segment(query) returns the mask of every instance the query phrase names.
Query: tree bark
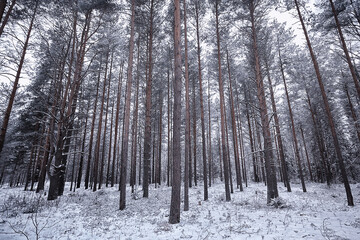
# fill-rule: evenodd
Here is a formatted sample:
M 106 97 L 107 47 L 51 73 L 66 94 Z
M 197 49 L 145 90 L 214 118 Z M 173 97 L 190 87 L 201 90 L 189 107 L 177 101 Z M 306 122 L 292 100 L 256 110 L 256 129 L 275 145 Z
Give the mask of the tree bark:
M 183 0 L 184 16 L 184 35 L 185 57 L 185 106 L 186 104 L 185 110 L 186 114 L 185 119 L 186 122 L 185 127 L 185 161 L 184 184 L 184 211 L 188 211 L 189 209 L 189 154 L 189 150 L 191 138 L 190 131 L 190 117 L 189 94 L 189 81 L 188 58 L 188 54 L 187 33 L 187 29 L 186 6 L 186 0 Z
M 229 175 L 229 163 L 227 151 L 226 146 L 226 142 L 225 121 L 224 116 L 225 112 L 224 107 L 224 94 L 222 76 L 221 57 L 220 48 L 220 40 L 219 19 L 219 9 L 218 11 L 219 5 L 219 0 L 216 0 L 215 5 L 216 28 L 217 43 L 217 47 L 218 69 L 218 73 L 219 89 L 220 99 L 221 131 L 221 141 L 224 167 L 225 187 L 226 201 L 230 201 L 231 199 L 229 185 L 230 176 Z
M 121 184 L 120 191 L 120 210 L 124 210 L 126 205 L 126 179 L 127 173 L 128 151 L 129 132 L 130 110 L 131 93 L 132 83 L 133 60 L 134 48 L 134 37 L 135 15 L 135 0 L 132 0 L 131 5 L 131 23 L 130 21 L 131 28 L 129 44 L 129 52 L 128 65 L 127 74 L 126 95 L 125 108 L 124 131 L 123 144 L 121 154 L 121 173 L 120 186 Z
M 291 188 L 287 171 L 287 163 L 285 159 L 284 146 L 282 141 L 282 137 L 280 128 L 280 124 L 277 112 L 276 104 L 273 90 L 272 83 L 268 66 L 266 61 L 266 69 L 268 78 L 270 93 L 271 100 L 273 113 L 275 124 L 276 136 L 278 145 L 279 153 L 281 164 L 281 168 L 282 172 L 283 180 L 288 192 L 291 192 Z
M 115 126 L 114 141 L 112 165 L 111 176 L 111 187 L 113 187 L 115 182 L 115 175 L 117 175 L 115 172 L 117 168 L 116 167 L 118 160 L 117 162 L 117 157 L 118 141 L 119 124 L 120 106 L 121 99 L 122 79 L 122 75 L 124 62 L 121 62 L 120 66 L 118 83 L 117 100 L 116 107 L 115 122 Z
M 206 139 L 205 120 L 204 113 L 203 94 L 202 73 L 201 67 L 200 48 L 200 43 L 199 22 L 199 8 L 197 0 L 195 3 L 196 29 L 197 33 L 197 45 L 198 67 L 198 73 L 200 100 L 200 115 L 201 119 L 202 141 L 202 150 L 203 166 L 203 170 L 204 192 L 204 201 L 208 200 L 208 192 L 207 171 L 207 162 Z
M 175 7 L 174 14 L 175 21 L 174 32 L 174 51 L 175 57 L 174 64 L 175 68 L 174 91 L 173 130 L 173 177 L 171 198 L 171 202 L 169 220 L 169 224 L 175 224 L 180 222 L 180 209 L 181 177 L 181 90 L 182 82 L 181 77 L 182 73 L 181 66 L 181 30 L 180 7 L 180 0 L 174 0 Z
M 148 68 L 148 73 L 146 85 L 146 101 L 145 105 L 146 111 L 144 137 L 144 150 L 143 155 L 144 153 L 143 162 L 144 160 L 143 169 L 143 197 L 148 198 L 149 194 L 149 181 L 150 173 L 151 143 L 151 110 L 152 102 L 151 98 L 152 92 L 152 62 L 153 30 L 153 26 L 154 4 L 154 0 L 151 0 L 150 7 L 150 15 L 149 22 L 150 26 L 149 31 L 149 48 L 148 65 L 147 70 Z
M 266 169 L 267 187 L 267 203 L 270 203 L 272 199 L 278 198 L 278 192 L 277 185 L 275 164 L 274 164 L 270 129 L 269 124 L 269 120 L 266 103 L 264 87 L 261 70 L 259 53 L 258 50 L 256 32 L 255 19 L 254 12 L 255 10 L 253 1 L 252 0 L 249 6 L 251 21 L 251 27 L 252 33 L 251 35 L 254 54 L 256 79 L 257 91 L 257 95 L 259 102 L 260 111 L 262 128 L 264 140 L 264 152 Z

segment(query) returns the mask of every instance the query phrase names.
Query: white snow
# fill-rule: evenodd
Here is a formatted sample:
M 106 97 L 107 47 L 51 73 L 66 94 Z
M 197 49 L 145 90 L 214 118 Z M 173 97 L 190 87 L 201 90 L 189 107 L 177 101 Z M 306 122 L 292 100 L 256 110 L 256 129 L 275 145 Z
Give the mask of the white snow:
M 107 188 L 94 192 L 90 190 L 77 189 L 75 193 L 69 191 L 68 183 L 64 195 L 55 201 L 47 202 L 45 196 L 30 192 L 25 192 L 20 188 L 11 188 L 4 186 L 0 189 L 0 239 L 33 239 L 37 236 L 41 239 L 192 239 L 332 239 L 360 239 L 360 184 L 351 185 L 355 202 L 355 207 L 347 206 L 345 191 L 343 185 L 339 184 L 333 185 L 329 188 L 323 184 L 307 183 L 308 193 L 302 193 L 300 184 L 292 184 L 293 192 L 288 193 L 283 185 L 279 182 L 279 192 L 281 200 L 286 205 L 281 208 L 276 208 L 266 205 L 266 187 L 262 184 L 250 183 L 249 187 L 242 192 L 236 189 L 230 202 L 225 202 L 224 185 L 220 182 L 209 188 L 209 201 L 203 202 L 203 186 L 194 187 L 190 189 L 190 210 L 186 212 L 182 211 L 180 223 L 175 225 L 168 224 L 168 219 L 171 188 L 165 186 L 155 189 L 151 187 L 149 199 L 141 198 L 142 192 L 138 190 L 139 199 L 135 200 L 131 195 L 129 188 L 127 194 L 127 205 L 125 211 L 119 211 L 119 197 L 118 186 Z M 34 213 L 35 207 L 39 207 L 38 213 Z

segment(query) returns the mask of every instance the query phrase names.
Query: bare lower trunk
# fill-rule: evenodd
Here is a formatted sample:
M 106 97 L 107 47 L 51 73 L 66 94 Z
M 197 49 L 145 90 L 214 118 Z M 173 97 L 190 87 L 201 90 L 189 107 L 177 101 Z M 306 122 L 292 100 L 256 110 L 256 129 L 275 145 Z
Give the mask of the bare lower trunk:
M 181 88 L 182 84 L 181 77 L 182 73 L 181 68 L 181 46 L 180 42 L 181 36 L 180 4 L 180 0 L 175 0 L 175 14 L 174 44 L 175 60 L 174 64 L 175 68 L 174 91 L 174 105 L 173 124 L 174 122 L 173 131 L 173 177 L 171 198 L 171 202 L 169 220 L 169 224 L 175 224 L 180 222 L 180 208 L 181 178 Z
M 131 28 L 129 44 L 129 54 L 127 74 L 126 94 L 125 111 L 123 143 L 121 154 L 121 164 L 120 197 L 120 205 L 119 209 L 124 211 L 126 204 L 126 183 L 128 155 L 129 128 L 130 114 L 130 102 L 131 98 L 132 78 L 133 61 L 134 43 L 134 37 L 135 15 L 135 0 L 132 0 L 131 5 Z
M 221 70 L 222 72 L 221 63 L 220 42 L 219 18 L 219 9 L 218 11 L 219 0 L 216 0 L 215 7 L 216 26 L 217 46 L 218 68 L 219 91 L 220 95 L 220 107 L 221 113 L 220 111 L 221 119 L 221 141 L 224 167 L 225 187 L 226 201 L 230 201 L 231 199 L 229 185 L 230 176 L 229 175 L 229 167 L 228 152 L 226 148 L 226 142 L 225 121 L 224 116 L 225 112 L 224 105 L 224 94 L 222 77 Z
M 261 72 L 260 59 L 258 51 L 256 32 L 255 20 L 254 13 L 255 10 L 253 1 L 252 0 L 249 6 L 251 20 L 252 38 L 252 42 L 254 54 L 256 78 L 257 91 L 257 95 L 259 102 L 261 121 L 264 140 L 264 152 L 266 172 L 267 184 L 267 202 L 270 203 L 272 199 L 277 198 L 278 194 L 275 165 L 273 159 L 273 155 L 271 137 L 270 129 L 265 96 L 264 86 Z

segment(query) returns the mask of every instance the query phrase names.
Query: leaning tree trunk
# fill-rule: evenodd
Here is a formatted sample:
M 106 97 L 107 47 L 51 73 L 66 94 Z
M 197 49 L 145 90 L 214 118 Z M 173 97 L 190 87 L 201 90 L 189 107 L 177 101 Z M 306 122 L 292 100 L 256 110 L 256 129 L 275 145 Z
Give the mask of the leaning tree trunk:
M 339 22 L 336 10 L 334 4 L 332 0 L 329 0 L 333 14 L 337 28 L 342 46 L 351 74 L 359 99 L 360 97 L 360 86 L 359 81 L 356 75 L 355 69 L 352 63 L 347 47 L 342 31 L 341 26 Z
M 340 145 L 337 135 L 333 118 L 330 108 L 324 85 L 322 79 L 320 72 L 319 66 L 312 48 L 312 46 L 309 38 L 307 32 L 300 10 L 297 0 L 294 0 L 298 14 L 302 27 L 307 43 L 308 47 L 314 67 L 316 75 L 325 107 L 325 109 L 328 119 L 333 139 L 335 149 L 338 160 L 342 178 L 344 183 L 344 185 L 346 192 L 348 204 L 350 206 L 354 206 L 354 203 L 352 194 L 345 167 Z
M 175 70 L 174 89 L 173 130 L 173 178 L 172 185 L 171 202 L 169 220 L 169 224 L 175 224 L 180 222 L 180 213 L 181 173 L 181 90 L 182 84 L 181 77 L 182 73 L 181 66 L 181 30 L 180 7 L 180 0 L 174 0 L 175 7 L 174 14 L 175 21 L 174 32 L 174 50 L 175 58 L 174 62 Z
M 16 0 L 12 0 L 12 1 L 3 19 L 2 18 L 4 14 L 4 12 L 6 5 L 7 0 L 0 0 L 0 21 L 1 25 L 0 26 L 0 38 L 2 34 L 11 14 L 16 2 Z M 35 3 L 38 4 L 38 1 Z M 2 23 L 1 21 L 2 19 Z
M 24 43 L 20 60 L 13 85 L 13 86 L 9 99 L 8 105 L 5 112 L 0 133 L 0 156 L 4 145 L 5 139 L 5 138 L 12 109 L 16 94 L 17 89 L 21 74 L 22 69 L 25 59 L 26 54 L 28 47 L 29 42 L 33 27 L 34 22 L 37 12 L 39 2 L 40 1 L 36 0 L 35 5 L 34 11 L 32 15 L 29 27 L 27 33 L 26 38 Z

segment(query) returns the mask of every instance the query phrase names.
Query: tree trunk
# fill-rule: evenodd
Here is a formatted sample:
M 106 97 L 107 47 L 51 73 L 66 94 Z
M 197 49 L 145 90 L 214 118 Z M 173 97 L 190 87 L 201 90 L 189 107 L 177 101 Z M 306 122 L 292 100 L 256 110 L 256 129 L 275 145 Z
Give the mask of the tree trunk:
M 137 72 L 136 80 L 136 84 L 135 107 L 133 115 L 132 132 L 132 138 L 131 159 L 131 166 L 130 179 L 131 190 L 132 194 L 134 191 L 134 187 L 136 184 L 136 162 L 137 154 L 138 134 L 138 122 L 139 102 L 139 85 L 140 71 L 139 73 L 140 65 L 140 37 L 138 37 L 137 45 L 138 49 L 137 60 L 137 68 L 136 72 Z
M 102 127 L 104 108 L 104 106 L 106 94 L 107 80 L 108 80 L 107 76 L 108 64 L 109 57 L 109 53 L 108 51 L 106 58 L 106 63 L 104 79 L 102 94 L 101 102 L 100 105 L 100 109 L 98 125 L 96 142 L 95 149 L 94 163 L 93 172 L 94 179 L 93 182 L 93 191 L 97 191 L 98 176 L 102 174 L 98 172 L 99 168 L 100 148 L 101 141 Z M 103 166 L 103 163 L 100 167 L 100 170 Z M 105 136 L 105 132 L 104 130 L 104 134 Z M 109 83 L 110 85 L 110 80 Z
M 105 163 L 106 142 L 107 130 L 107 126 L 109 110 L 110 89 L 111 87 L 112 70 L 113 60 L 113 55 L 112 53 L 110 65 L 109 75 L 108 80 L 109 78 L 108 84 L 106 106 L 105 112 L 106 112 L 105 116 L 104 131 L 102 145 L 102 146 L 101 167 L 99 175 L 99 184 L 98 189 L 101 189 L 102 184 L 103 180 L 104 169 Z M 109 144 L 110 146 L 112 145 L 110 144 Z
M 303 192 L 306 192 L 306 188 L 303 174 L 302 167 L 299 150 L 298 147 L 298 143 L 295 126 L 294 121 L 293 112 L 292 114 L 292 109 L 288 92 L 285 76 L 283 64 L 281 56 L 280 50 L 279 48 L 278 54 L 279 52 L 279 56 L 280 68 L 282 77 L 284 85 L 286 97 L 288 105 L 288 107 L 291 123 L 292 132 L 294 144 L 295 151 L 295 155 L 298 167 L 299 175 L 301 181 L 302 187 Z
M 216 28 L 217 44 L 218 69 L 219 90 L 220 98 L 220 107 L 221 113 L 220 111 L 221 119 L 221 141 L 224 167 L 225 187 L 226 201 L 230 201 L 231 199 L 229 185 L 230 176 L 229 175 L 229 163 L 227 151 L 226 146 L 226 142 L 225 121 L 224 116 L 225 112 L 224 107 L 224 92 L 223 88 L 222 75 L 221 71 L 222 71 L 221 65 L 220 40 L 219 19 L 219 9 L 218 11 L 219 0 L 216 0 L 215 5 Z
M 0 21 L 1 25 L 0 26 L 0 38 L 2 34 L 6 25 L 7 24 L 12 11 L 15 5 L 16 1 L 17 0 L 12 0 L 12 1 L 7 11 L 7 12 L 4 17 L 2 23 L 1 21 L 4 14 L 4 11 L 6 7 L 6 4 L 7 0 L 0 0 Z M 38 1 L 36 1 L 36 4 L 38 4 Z
M 247 94 L 245 89 L 245 93 L 246 111 L 246 115 L 248 124 L 249 138 L 251 153 L 252 160 L 253 164 L 253 168 L 254 180 L 255 182 L 259 182 L 259 177 L 257 172 L 258 172 L 256 165 L 255 152 L 253 136 L 251 124 L 249 110 L 249 99 L 247 98 Z
M 96 86 L 96 92 L 93 110 L 93 113 L 91 126 L 89 143 L 88 154 L 88 158 L 86 170 L 85 179 L 85 189 L 88 189 L 89 185 L 90 172 L 92 156 L 92 150 L 94 134 L 95 124 L 97 112 L 97 105 L 99 93 L 99 89 L 101 72 L 100 70 L 102 65 L 100 62 L 100 64 Z
M 122 79 L 122 75 L 124 62 L 121 62 L 120 66 L 119 75 L 118 85 L 117 100 L 116 106 L 115 123 L 114 143 L 113 152 L 113 157 L 111 175 L 111 187 L 113 187 L 115 182 L 115 173 L 117 162 L 118 137 L 119 125 L 120 105 L 121 99 Z
M 318 126 L 315 116 L 315 111 L 312 106 L 308 92 L 307 88 L 306 90 L 307 98 L 307 102 L 309 106 L 309 110 L 310 110 L 313 123 L 315 130 L 315 134 L 319 151 L 323 166 L 322 170 L 324 171 L 328 187 L 329 185 L 330 187 L 331 180 L 331 176 L 330 167 L 328 161 L 325 156 L 326 154 L 327 156 L 324 144 L 324 141 L 319 129 Z
M 278 145 L 279 153 L 281 164 L 281 168 L 282 172 L 283 180 L 288 192 L 291 192 L 291 188 L 287 171 L 287 163 L 285 159 L 284 146 L 282 142 L 282 137 L 281 133 L 279 120 L 278 116 L 277 111 L 274 94 L 268 66 L 266 61 L 266 68 L 268 79 L 269 84 L 270 94 L 272 105 L 273 114 L 275 123 L 276 136 Z
M 171 125 L 170 110 L 170 105 L 171 107 L 170 98 L 170 77 L 169 70 L 168 68 L 167 75 L 168 83 L 167 102 L 168 103 L 167 114 L 168 128 L 167 126 L 168 131 L 167 138 L 168 138 L 167 153 L 167 185 L 169 188 L 171 180 L 170 179 L 170 162 L 171 162 L 170 158 L 171 154 L 170 155 L 171 145 L 171 136 L 170 131 L 171 133 L 171 128 L 170 123 Z
M 193 92 L 192 90 L 193 96 L 193 105 L 192 103 L 193 111 L 193 169 L 194 181 L 194 185 L 197 186 L 197 146 L 197 124 L 196 105 L 196 97 L 195 84 L 195 80 L 193 80 Z
M 4 14 L 7 3 L 7 0 L 0 0 L 0 24 L 1 22 L 3 17 L 3 13 Z
M 149 22 L 150 26 L 149 33 L 149 48 L 148 65 L 147 70 L 148 68 L 148 73 L 146 85 L 146 102 L 145 104 L 146 112 L 144 136 L 144 153 L 143 162 L 144 160 L 143 169 L 144 167 L 143 174 L 143 197 L 148 198 L 149 194 L 149 183 L 150 171 L 151 143 L 151 110 L 152 102 L 151 98 L 152 92 L 152 57 L 153 35 L 153 22 L 154 0 L 151 0 L 150 7 L 150 15 Z
M 181 92 L 182 82 L 181 77 L 182 73 L 181 66 L 181 30 L 180 7 L 180 0 L 174 0 L 175 7 L 174 14 L 175 21 L 174 32 L 174 51 L 175 57 L 174 64 L 175 68 L 174 91 L 173 131 L 173 178 L 172 185 L 171 202 L 169 220 L 169 224 L 175 224 L 180 222 L 180 213 L 181 173 Z
M 39 2 L 40 1 L 36 0 L 34 9 L 29 26 L 24 44 L 22 50 L 22 52 L 20 60 L 18 67 L 13 85 L 13 86 L 9 99 L 8 105 L 5 112 L 0 133 L 0 156 L 4 145 L 5 139 L 6 134 L 14 101 L 19 82 L 22 69 L 24 63 L 27 50 L 31 34 L 33 27 L 34 22 L 37 12 Z
M 359 124 L 355 109 L 354 109 L 350 96 L 348 89 L 348 87 L 349 86 L 345 85 L 345 92 L 347 96 L 348 104 L 350 108 L 352 118 L 353 118 L 354 123 L 355 127 L 354 125 L 356 131 L 359 142 L 360 142 L 360 124 Z
M 264 140 L 264 152 L 266 169 L 267 187 L 267 203 L 270 203 L 272 199 L 278 198 L 278 192 L 277 185 L 275 164 L 274 164 L 270 129 L 265 96 L 264 86 L 261 72 L 260 59 L 258 51 L 256 32 L 255 20 L 254 13 L 255 10 L 253 1 L 252 0 L 249 7 L 251 20 L 252 38 L 252 42 L 254 54 L 257 91 L 257 95 L 259 102 L 260 111 L 262 128 Z
M 305 139 L 303 131 L 303 129 L 300 125 L 300 129 L 303 142 L 304 146 L 304 148 L 306 156 L 308 168 L 310 176 L 310 180 L 313 181 L 314 179 L 313 180 L 313 176 L 312 172 L 309 158 L 307 148 Z
M 189 81 L 188 58 L 188 54 L 187 33 L 187 29 L 186 6 L 186 0 L 183 0 L 184 14 L 184 35 L 185 57 L 185 106 L 186 104 L 185 110 L 186 114 L 185 119 L 186 124 L 185 125 L 185 161 L 184 184 L 184 211 L 188 211 L 189 209 L 189 193 L 188 195 L 189 189 L 189 148 L 191 139 L 190 130 L 190 117 L 189 94 Z
M 124 131 L 123 144 L 121 154 L 121 173 L 120 186 L 121 184 L 120 191 L 120 210 L 124 210 L 126 205 L 126 179 L 127 173 L 128 151 L 129 132 L 130 110 L 131 93 L 132 83 L 133 58 L 134 50 L 134 37 L 135 15 L 135 0 L 132 0 L 131 5 L 131 28 L 129 44 L 129 52 L 128 65 L 127 74 L 126 95 L 125 108 Z
M 334 4 L 332 0 L 329 0 L 333 14 L 335 21 L 336 25 L 339 35 L 343 50 L 351 73 L 358 96 L 360 99 L 360 86 L 359 81 L 357 78 L 354 66 L 353 65 L 347 47 L 342 31 L 338 18 L 336 10 Z
M 310 42 L 307 32 L 300 10 L 297 0 L 294 0 L 298 14 L 304 33 L 310 53 L 311 57 L 314 67 L 318 82 L 321 92 L 323 100 L 325 106 L 325 110 L 327 115 L 334 143 L 335 149 L 339 164 L 344 185 L 346 192 L 348 204 L 350 206 L 354 206 L 354 202 L 346 171 L 340 146 L 335 128 L 335 126 L 329 104 L 325 89 L 322 80 L 318 64 Z
M 233 94 L 232 83 L 231 71 L 230 66 L 228 50 L 226 50 L 227 64 L 229 79 L 229 91 L 230 95 L 229 96 L 230 100 L 231 112 L 231 119 L 232 127 L 233 143 L 235 160 L 236 172 L 237 182 L 237 186 L 240 187 L 240 191 L 243 191 L 242 179 L 241 172 L 241 168 L 239 155 L 239 148 L 237 129 L 235 117 L 235 111 Z
M 209 187 L 211 187 L 211 182 L 213 178 L 212 160 L 212 151 L 211 134 L 211 114 L 210 97 L 210 85 L 208 81 L 208 136 L 209 142 L 208 146 L 209 152 L 208 157 L 209 155 Z
M 89 100 L 88 107 L 86 113 L 86 117 L 84 125 L 84 131 L 82 141 L 81 151 L 80 156 L 79 166 L 76 184 L 76 188 L 80 188 L 82 177 L 83 172 L 84 156 L 86 139 L 87 131 L 87 127 L 89 115 L 90 103 L 90 98 Z
M 196 21 L 197 41 L 197 45 L 198 67 L 198 73 L 200 100 L 200 113 L 201 119 L 202 141 L 202 148 L 203 166 L 203 170 L 204 192 L 204 201 L 208 200 L 208 192 L 207 171 L 207 162 L 206 143 L 206 139 L 205 134 L 206 136 L 204 113 L 203 95 L 202 74 L 201 66 L 200 49 L 200 43 L 199 22 L 199 9 L 198 2 L 195 2 L 195 11 Z

